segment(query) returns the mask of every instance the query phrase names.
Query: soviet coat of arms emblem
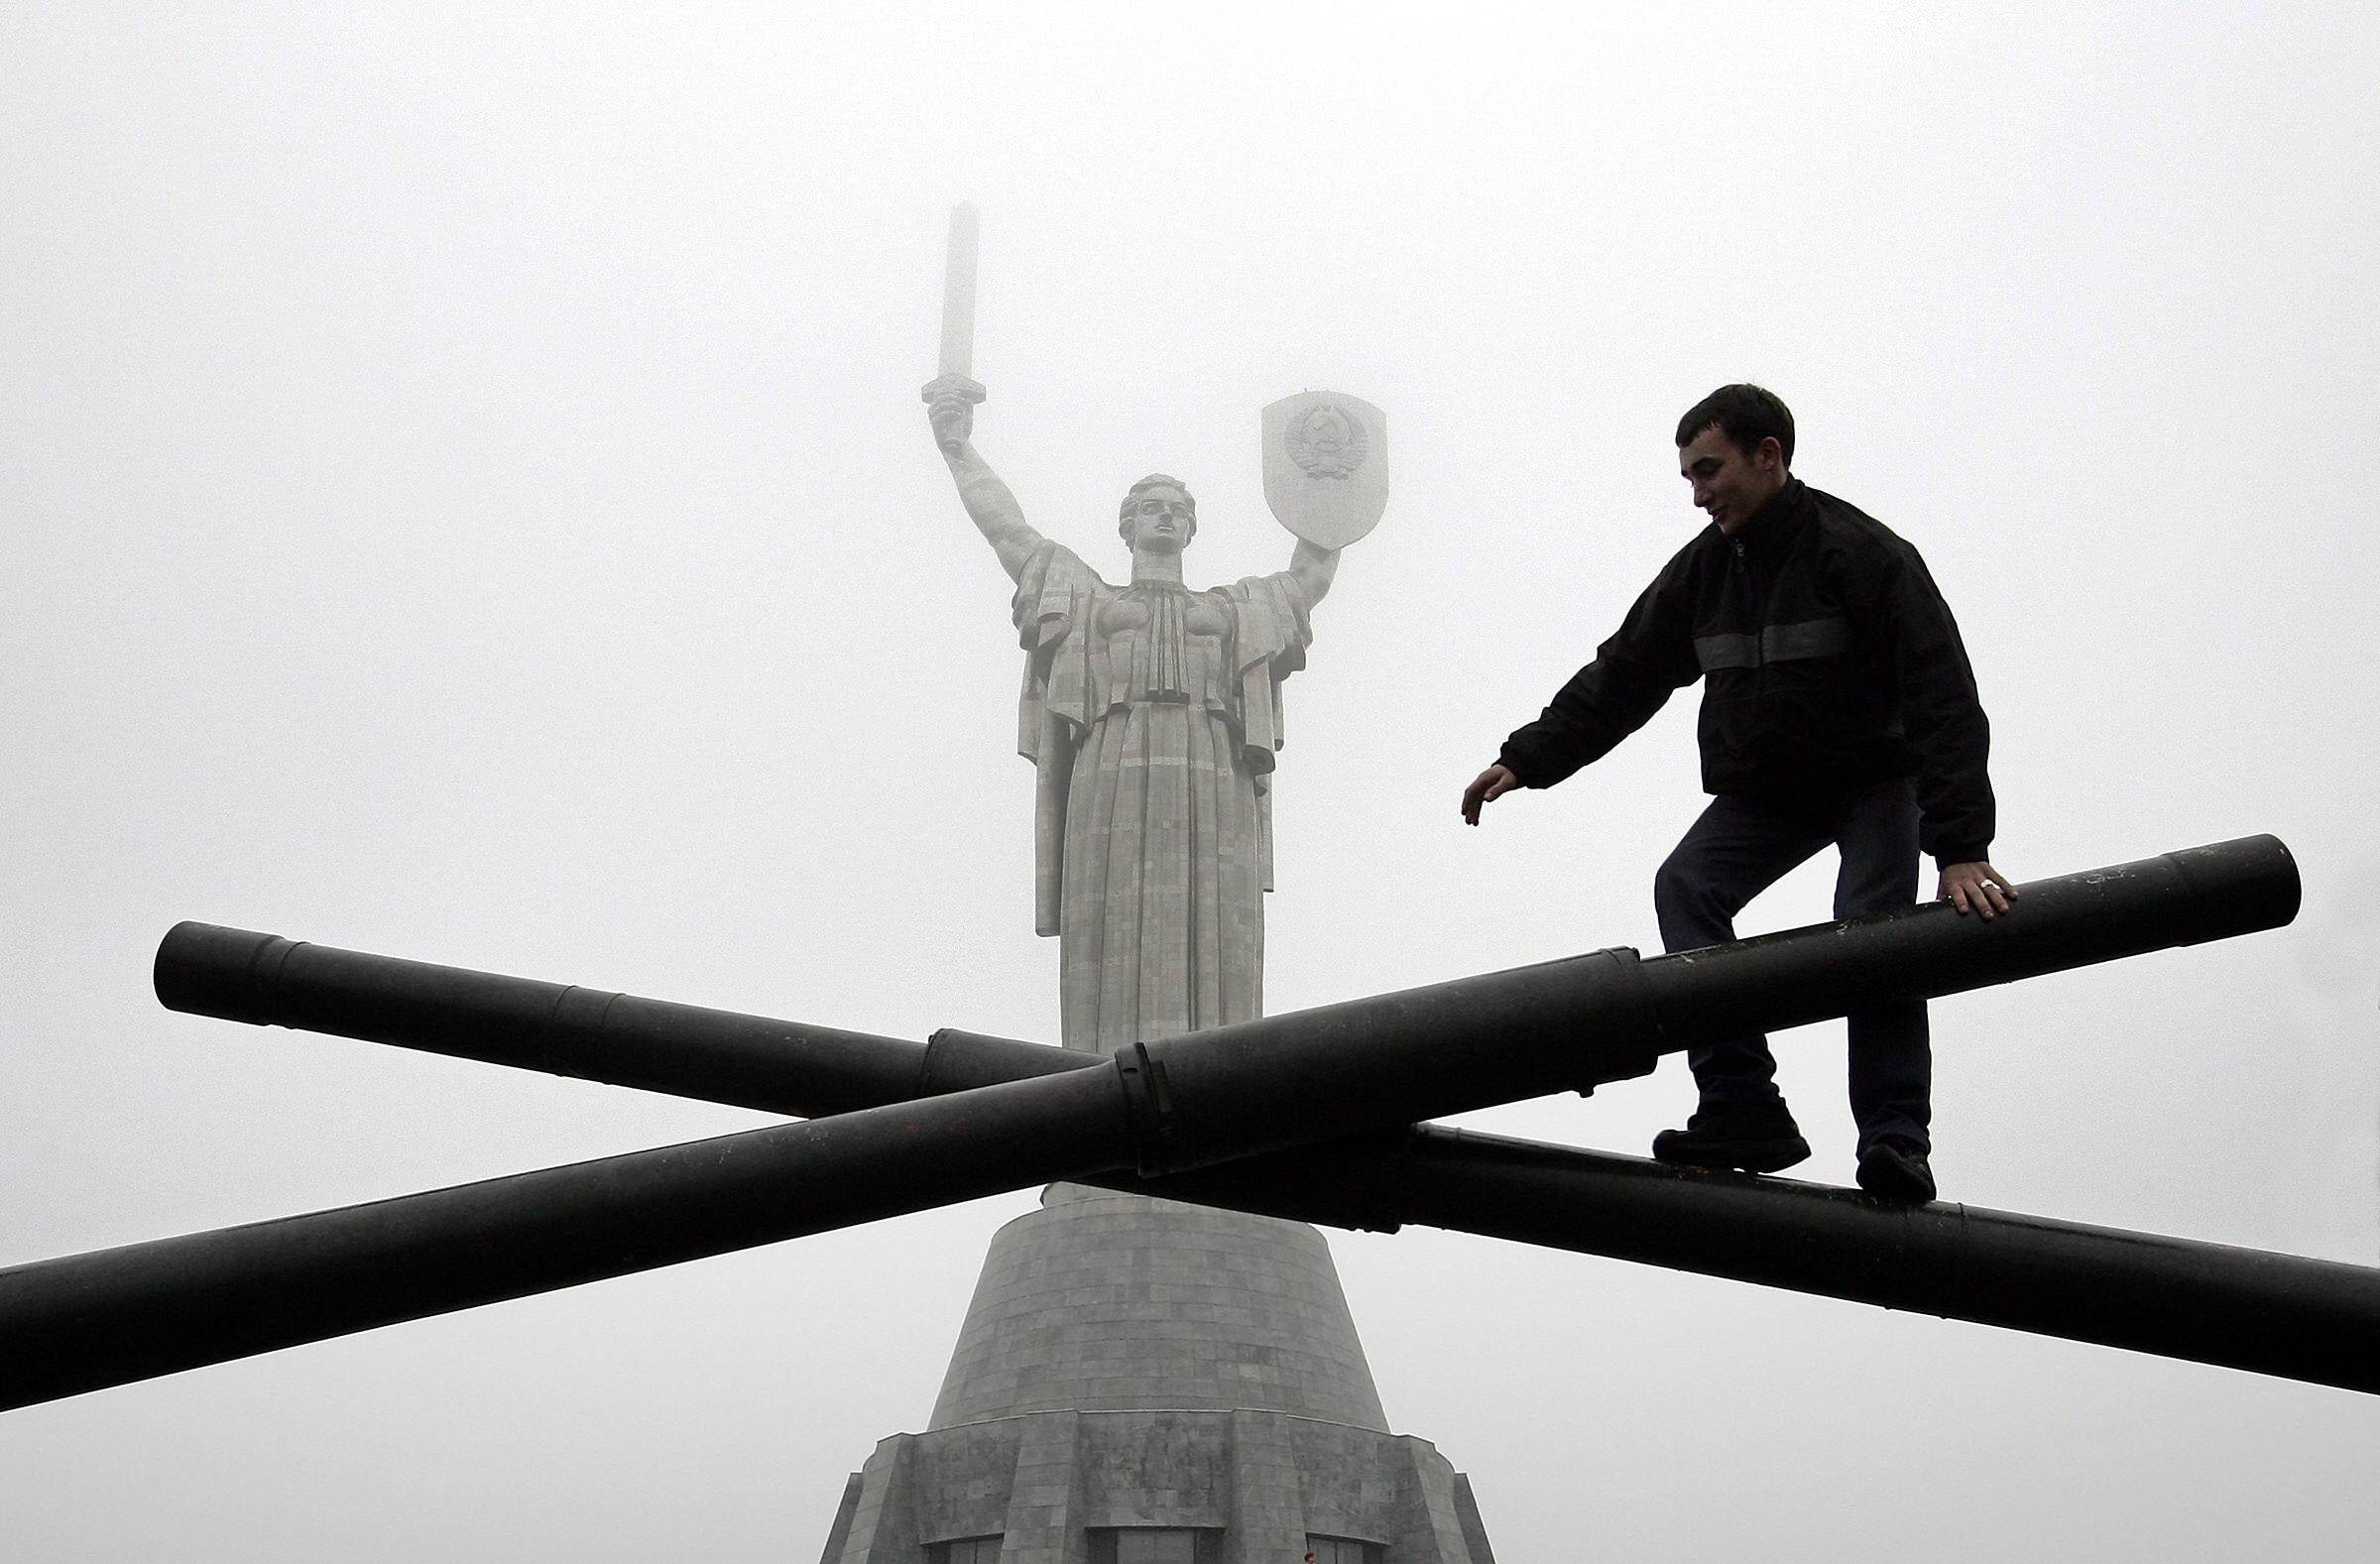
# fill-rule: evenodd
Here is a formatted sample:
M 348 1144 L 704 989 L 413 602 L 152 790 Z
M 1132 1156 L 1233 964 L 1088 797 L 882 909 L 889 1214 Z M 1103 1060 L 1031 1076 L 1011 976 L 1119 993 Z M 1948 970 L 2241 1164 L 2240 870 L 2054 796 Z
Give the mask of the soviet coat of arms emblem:
M 1363 400 L 1331 392 L 1309 392 L 1277 402 L 1262 411 L 1264 493 L 1277 519 L 1293 534 L 1323 547 L 1341 548 L 1369 533 L 1384 511 L 1386 492 L 1384 419 L 1380 411 Z
M 1285 434 L 1290 457 L 1312 478 L 1346 480 L 1364 461 L 1368 443 L 1360 421 L 1333 403 L 1318 403 L 1290 421 Z

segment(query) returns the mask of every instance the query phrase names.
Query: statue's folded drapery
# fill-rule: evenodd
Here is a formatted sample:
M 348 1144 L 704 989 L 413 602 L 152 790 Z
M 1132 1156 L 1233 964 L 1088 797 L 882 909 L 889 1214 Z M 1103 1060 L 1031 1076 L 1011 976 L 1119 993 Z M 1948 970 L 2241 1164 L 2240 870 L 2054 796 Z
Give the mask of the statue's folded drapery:
M 1012 609 L 1027 661 L 1019 703 L 1019 751 L 1036 765 L 1036 931 L 1061 936 L 1064 1043 L 1093 1051 L 1261 1015 L 1262 894 L 1271 884 L 1269 774 L 1282 739 L 1280 681 L 1304 664 L 1311 600 L 1292 572 L 1258 576 L 1199 593 L 1168 584 L 1109 585 L 1065 546 L 1044 541 L 1020 571 Z

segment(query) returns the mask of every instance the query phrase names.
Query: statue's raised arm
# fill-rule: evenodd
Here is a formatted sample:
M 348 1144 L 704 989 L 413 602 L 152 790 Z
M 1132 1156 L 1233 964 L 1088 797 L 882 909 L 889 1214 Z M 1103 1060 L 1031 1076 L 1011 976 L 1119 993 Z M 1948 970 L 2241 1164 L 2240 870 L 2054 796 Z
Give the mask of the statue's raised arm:
M 1320 602 L 1330 589 L 1340 558 L 1341 549 L 1323 546 L 1301 538 L 1294 547 L 1289 572 L 1304 590 L 1309 606 Z
M 981 390 L 963 376 L 944 375 L 928 383 L 922 390 L 934 435 L 971 520 L 992 544 L 1006 572 L 1015 580 L 1044 540 L 1025 520 L 1020 507 L 1005 482 L 999 478 L 972 445 L 972 415 Z

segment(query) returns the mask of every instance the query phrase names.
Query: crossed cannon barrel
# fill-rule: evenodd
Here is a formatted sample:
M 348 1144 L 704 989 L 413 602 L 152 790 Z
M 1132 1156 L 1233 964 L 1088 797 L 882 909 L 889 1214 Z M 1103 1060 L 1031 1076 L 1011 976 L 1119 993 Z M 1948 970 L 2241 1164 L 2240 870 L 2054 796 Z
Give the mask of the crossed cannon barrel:
M 399 1321 L 599 1279 L 1063 1178 L 1354 1228 L 1435 1225 L 2364 1389 L 2380 1390 L 2380 1270 L 1945 1205 L 1892 1209 L 1847 1192 L 1682 1169 L 1419 1124 L 1426 1118 L 1627 1078 L 1704 1039 L 1824 1020 L 1874 1003 L 1944 994 L 2286 924 L 2299 904 L 2297 869 L 2280 842 L 2261 836 L 2027 885 L 2019 912 L 1984 924 L 1937 904 L 1648 959 L 1619 948 L 1132 1045 L 1106 1057 L 946 1029 L 921 1043 L 346 951 L 195 923 L 179 924 L 160 947 L 155 984 L 168 1007 L 262 1024 L 281 1024 L 807 1117 L 808 1121 L 356 1206 L 0 1270 L 0 1406 L 24 1404 Z

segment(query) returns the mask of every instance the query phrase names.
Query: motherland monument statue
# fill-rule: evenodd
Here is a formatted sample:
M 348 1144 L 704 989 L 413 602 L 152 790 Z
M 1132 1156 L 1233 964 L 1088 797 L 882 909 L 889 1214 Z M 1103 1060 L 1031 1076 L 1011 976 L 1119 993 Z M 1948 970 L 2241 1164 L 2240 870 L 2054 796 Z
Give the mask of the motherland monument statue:
M 1015 584 L 1012 610 L 1027 661 L 1019 708 L 1019 751 L 1036 765 L 1036 931 L 1061 938 L 1062 1041 L 1092 1051 L 1260 1017 L 1263 944 L 1262 892 L 1271 889 L 1270 778 L 1281 737 L 1282 682 L 1304 664 L 1314 608 L 1330 590 L 1340 551 L 1299 539 L 1288 569 L 1198 592 L 1184 584 L 1184 554 L 1199 530 L 1196 505 L 1184 483 L 1159 473 L 1135 481 L 1122 501 L 1118 528 L 1131 555 L 1129 582 L 1112 585 L 1070 547 L 1041 536 L 972 442 L 972 402 L 947 377 L 925 387 L 934 430 L 968 514 Z
M 1427 1442 L 1391 1434 L 1326 1243 L 1305 1224 L 1062 1182 L 995 1237 L 925 1433 L 887 1438 L 851 1485 L 824 1555 L 829 1564 L 902 1560 L 1161 1564 L 1310 1557 L 1487 1564 L 1490 1556 L 1466 1482 Z M 1283 683 L 1305 665 L 1316 608 L 1332 588 L 1342 549 L 1374 527 L 1385 505 L 1386 437 L 1380 411 L 1352 396 L 1310 391 L 1266 407 L 1260 420 L 1267 504 L 1297 539 L 1286 569 L 1194 591 L 1183 566 L 1200 522 L 1189 486 L 1163 473 L 1130 484 L 1116 521 L 1130 566 L 1121 584 L 1036 527 L 973 442 L 984 388 L 972 378 L 975 231 L 972 207 L 954 212 L 940 374 L 922 389 L 931 430 L 966 513 L 1013 584 L 1011 609 L 1023 655 L 1017 749 L 1034 766 L 1035 928 L 1060 940 L 1060 1040 L 1098 1053 L 1263 1016 L 1264 895 L 1272 886 L 1271 783 L 1283 736 Z
M 1061 1039 L 1090 1052 L 1260 1017 L 1263 946 L 1262 895 L 1272 885 L 1270 779 L 1282 737 L 1282 681 L 1304 665 L 1313 610 L 1330 590 L 1342 548 L 1375 525 L 1386 501 L 1381 414 L 1354 397 L 1309 393 L 1265 411 L 1266 498 L 1297 540 L 1288 569 L 1200 592 L 1186 587 L 1182 559 L 1200 525 L 1188 486 L 1164 473 L 1139 478 L 1123 497 L 1118 528 L 1131 559 L 1128 583 L 1112 585 L 1070 547 L 1042 537 L 973 443 L 973 417 L 986 392 L 972 377 L 975 216 L 965 205 L 954 214 L 941 374 L 922 389 L 934 434 L 967 512 L 1015 585 L 1011 611 L 1027 660 L 1017 727 L 1019 751 L 1036 766 L 1036 932 L 1061 938 Z

